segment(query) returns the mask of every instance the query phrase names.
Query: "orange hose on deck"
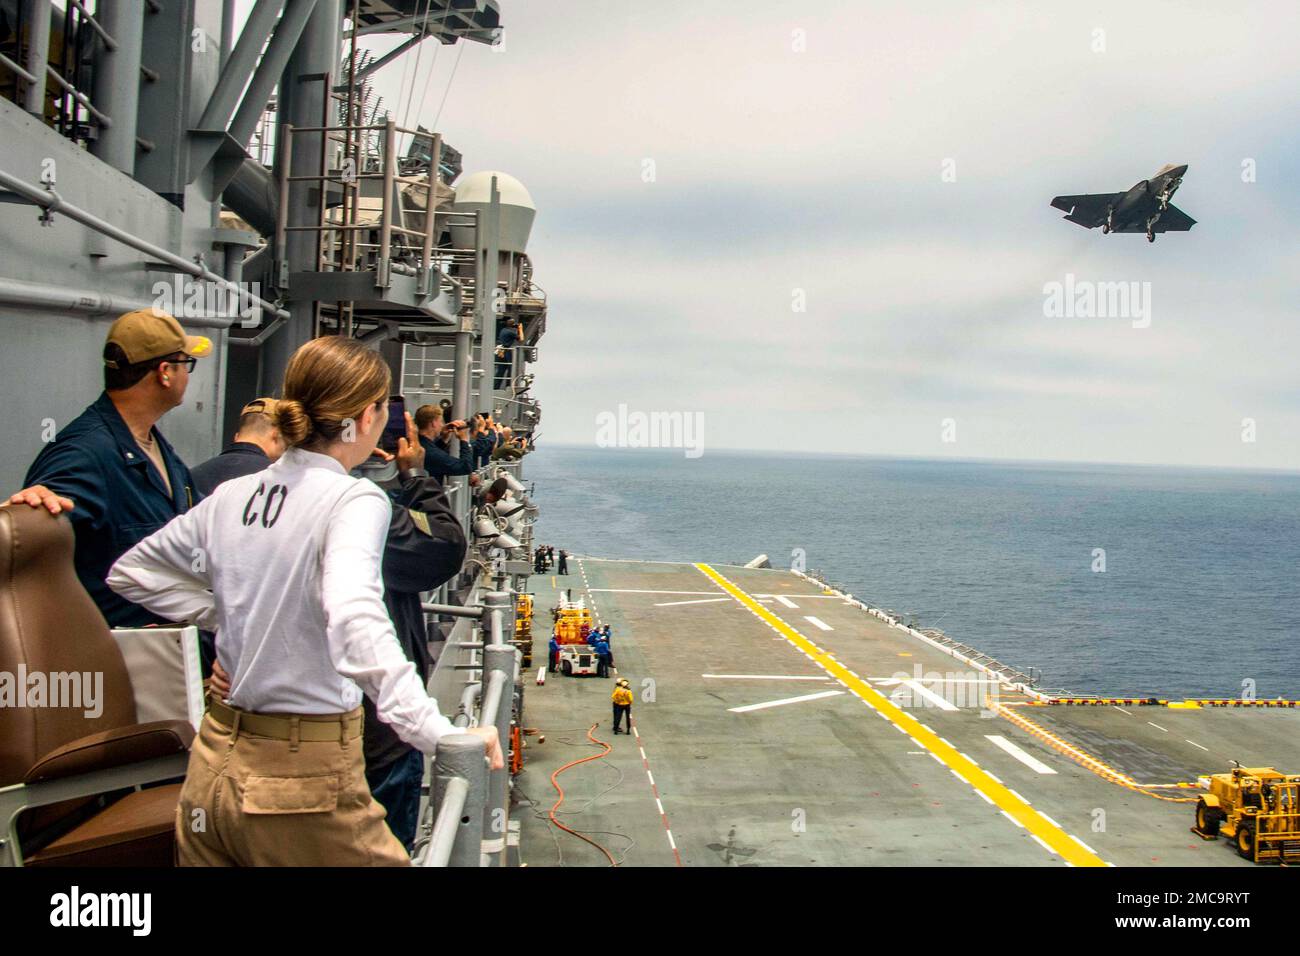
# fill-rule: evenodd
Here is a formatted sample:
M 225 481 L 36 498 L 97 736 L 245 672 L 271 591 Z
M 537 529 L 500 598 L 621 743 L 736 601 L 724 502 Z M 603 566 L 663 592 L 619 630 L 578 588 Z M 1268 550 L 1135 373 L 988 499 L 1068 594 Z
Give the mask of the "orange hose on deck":
M 566 826 L 556 818 L 556 811 L 564 801 L 566 795 L 557 780 L 558 775 L 566 770 L 583 763 L 603 758 L 612 751 L 612 747 L 609 743 L 595 739 L 593 732 L 598 724 L 593 724 L 586 734 L 593 743 L 605 747 L 604 752 L 575 760 L 559 768 L 553 772 L 550 779 L 559 796 L 549 812 L 549 819 L 559 828 L 591 845 L 600 851 L 609 861 L 611 866 L 618 866 L 611 853 L 599 843 L 579 832 Z

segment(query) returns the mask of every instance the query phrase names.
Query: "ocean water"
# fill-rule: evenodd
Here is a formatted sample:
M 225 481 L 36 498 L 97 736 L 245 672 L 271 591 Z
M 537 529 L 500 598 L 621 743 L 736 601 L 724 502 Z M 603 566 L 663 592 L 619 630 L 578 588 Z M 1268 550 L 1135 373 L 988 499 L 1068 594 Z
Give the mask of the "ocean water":
M 1216 696 L 1300 697 L 1300 475 L 1105 465 L 970 462 L 710 451 L 694 461 L 675 450 L 542 447 L 525 462 L 541 511 L 537 541 L 598 557 L 743 563 L 764 552 L 776 567 L 790 567 L 794 549 L 803 549 L 807 566 L 862 600 L 907 614 L 1013 666 L 1042 670 L 1041 687 L 1107 695 Z M 1096 549 L 1104 549 L 1105 571 L 1097 571 Z

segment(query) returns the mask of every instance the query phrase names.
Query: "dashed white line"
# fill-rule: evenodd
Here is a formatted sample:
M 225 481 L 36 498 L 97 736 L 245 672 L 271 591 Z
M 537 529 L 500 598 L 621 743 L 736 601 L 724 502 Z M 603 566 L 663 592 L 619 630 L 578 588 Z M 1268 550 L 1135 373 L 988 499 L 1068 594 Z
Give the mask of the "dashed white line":
M 986 739 L 1007 753 L 1011 756 L 1040 774 L 1056 774 L 1057 771 L 1028 753 L 1002 735 L 985 735 Z
M 1189 739 L 1185 739 L 1185 741 L 1195 746 L 1204 751 L 1209 752 L 1209 748 L 1203 746 L 1196 742 Z
M 1072 839 L 1090 853 L 1096 855 L 1096 851 L 1077 837 L 1072 834 L 1066 834 Z
M 798 609 L 798 605 L 791 601 L 783 595 L 774 595 L 774 598 L 786 607 L 793 609 Z
M 1036 835 L 1030 834 L 1031 838 L 1046 850 L 1053 855 L 1059 855 L 1049 845 Z
M 818 618 L 814 616 L 805 616 L 804 619 L 811 623 L 822 631 L 833 631 L 832 627 L 826 624 Z
M 1163 732 L 1168 732 L 1168 730 L 1153 722 L 1147 721 L 1148 724 Z

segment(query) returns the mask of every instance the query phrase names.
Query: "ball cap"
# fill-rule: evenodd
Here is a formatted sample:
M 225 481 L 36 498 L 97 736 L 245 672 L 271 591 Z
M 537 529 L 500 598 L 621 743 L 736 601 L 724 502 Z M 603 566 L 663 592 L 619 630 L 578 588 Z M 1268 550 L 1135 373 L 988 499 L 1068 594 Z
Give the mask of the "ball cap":
M 278 403 L 276 399 L 272 398 L 259 398 L 250 402 L 244 406 L 240 414 L 241 419 L 245 414 L 257 413 L 272 417 L 276 412 Z
M 169 314 L 153 309 L 143 309 L 121 315 L 109 329 L 106 344 L 116 344 L 125 354 L 127 363 L 132 365 L 168 355 L 179 353 L 198 358 L 208 356 L 212 351 L 212 343 L 207 337 L 187 335 L 177 320 Z M 111 360 L 105 360 L 106 365 L 117 367 Z

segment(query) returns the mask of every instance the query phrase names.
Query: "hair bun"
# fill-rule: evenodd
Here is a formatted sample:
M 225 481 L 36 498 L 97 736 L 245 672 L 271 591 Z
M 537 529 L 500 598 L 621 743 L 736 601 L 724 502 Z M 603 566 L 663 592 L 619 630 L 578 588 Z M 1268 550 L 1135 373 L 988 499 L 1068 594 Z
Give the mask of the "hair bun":
M 289 399 L 282 399 L 277 402 L 274 418 L 274 422 L 289 446 L 298 446 L 307 440 L 314 430 L 312 421 L 304 406 L 300 401 Z

